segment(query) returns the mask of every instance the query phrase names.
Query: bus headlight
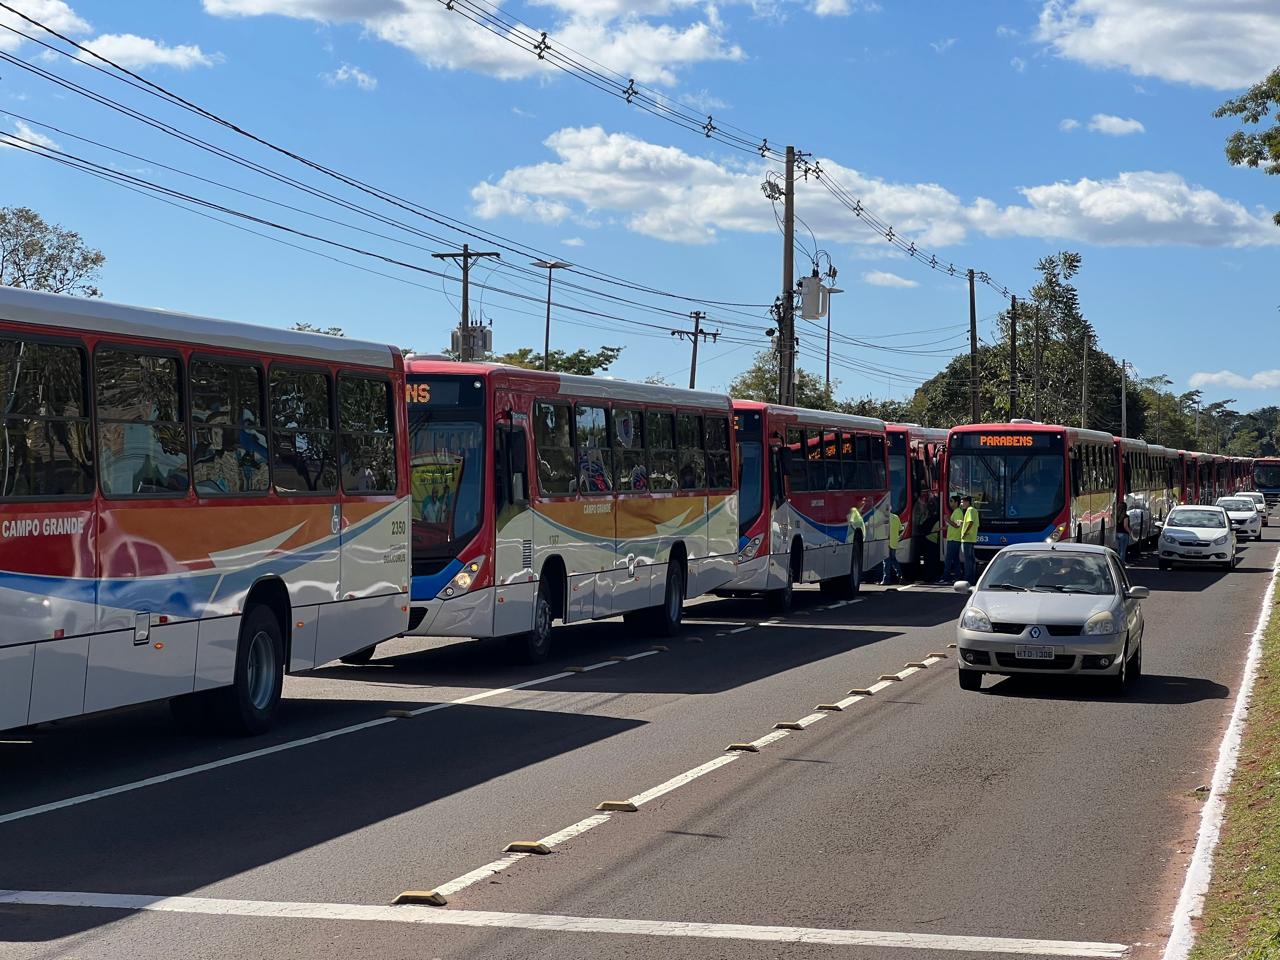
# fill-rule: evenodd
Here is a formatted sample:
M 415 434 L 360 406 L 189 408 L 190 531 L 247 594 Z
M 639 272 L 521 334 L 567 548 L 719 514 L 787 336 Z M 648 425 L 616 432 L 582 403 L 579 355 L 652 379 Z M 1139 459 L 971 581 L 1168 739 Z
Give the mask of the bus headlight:
M 439 596 L 446 599 L 468 591 L 473 584 L 483 564 L 483 559 L 479 558 L 469 562 L 454 576 L 446 587 L 441 592 Z
M 1059 524 L 1052 530 L 1046 540 L 1046 542 L 1053 543 L 1060 541 L 1065 532 L 1066 524 Z
M 738 557 L 738 562 L 741 563 L 749 561 L 755 557 L 761 546 L 763 539 L 763 535 L 757 535 L 750 540 L 742 549 Z

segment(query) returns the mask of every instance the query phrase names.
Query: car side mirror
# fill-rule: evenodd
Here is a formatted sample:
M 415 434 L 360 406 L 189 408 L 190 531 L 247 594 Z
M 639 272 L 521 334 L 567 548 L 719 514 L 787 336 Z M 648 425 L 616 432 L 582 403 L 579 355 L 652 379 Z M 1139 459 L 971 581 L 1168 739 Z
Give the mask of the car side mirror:
M 1149 598 L 1150 594 L 1149 588 L 1144 586 L 1130 586 L 1126 592 L 1126 598 L 1136 600 L 1143 600 Z
M 967 594 L 972 592 L 974 588 L 968 581 L 961 580 L 955 582 L 953 585 L 954 592 L 963 594 Z

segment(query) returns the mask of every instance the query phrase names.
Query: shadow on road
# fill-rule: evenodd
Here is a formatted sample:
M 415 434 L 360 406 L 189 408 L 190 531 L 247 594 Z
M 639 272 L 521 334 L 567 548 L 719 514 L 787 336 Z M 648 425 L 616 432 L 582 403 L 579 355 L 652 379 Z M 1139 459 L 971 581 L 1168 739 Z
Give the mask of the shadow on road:
M 1230 691 L 1226 686 L 1204 678 L 1149 674 L 1144 674 L 1124 695 L 1118 695 L 1108 692 L 1098 678 L 1078 677 L 1047 677 L 1020 675 L 1001 678 L 985 692 L 991 695 L 1031 699 L 1175 705 L 1196 703 L 1207 700 L 1228 698 Z

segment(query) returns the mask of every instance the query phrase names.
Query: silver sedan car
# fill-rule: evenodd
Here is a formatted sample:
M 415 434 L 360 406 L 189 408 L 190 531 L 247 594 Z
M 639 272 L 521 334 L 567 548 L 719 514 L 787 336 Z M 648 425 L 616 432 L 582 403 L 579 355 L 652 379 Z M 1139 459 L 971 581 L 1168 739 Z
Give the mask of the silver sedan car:
M 980 690 L 983 675 L 1046 674 L 1097 676 L 1114 692 L 1122 692 L 1141 674 L 1144 619 L 1139 601 L 1149 596 L 1147 587 L 1132 586 L 1114 551 L 1103 546 L 1070 543 L 1038 543 L 1005 547 L 996 554 L 975 586 L 960 580 L 954 588 L 970 595 L 957 624 L 960 688 L 967 690 Z

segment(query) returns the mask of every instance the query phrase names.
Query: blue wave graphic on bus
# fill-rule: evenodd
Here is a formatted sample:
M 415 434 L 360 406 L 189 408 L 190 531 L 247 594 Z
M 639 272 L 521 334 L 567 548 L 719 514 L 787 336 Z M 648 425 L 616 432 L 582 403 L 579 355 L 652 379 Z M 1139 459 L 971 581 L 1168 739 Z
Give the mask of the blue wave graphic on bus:
M 433 574 L 412 576 L 411 581 L 411 600 L 422 601 L 435 599 L 444 588 L 462 568 L 463 563 L 456 559 L 452 559 L 445 567 Z
M 816 520 L 798 511 L 794 511 L 796 517 L 804 522 L 823 535 L 842 543 L 848 542 L 850 525 L 847 520 L 837 523 L 827 523 Z M 864 527 L 869 528 L 874 527 L 877 515 L 884 503 L 875 506 L 862 515 Z
M 983 533 L 979 531 L 976 546 L 981 547 L 993 547 L 997 548 L 1012 544 L 1035 543 L 1042 543 L 1048 540 L 1057 527 L 1051 522 L 1047 527 L 1038 532 Z

